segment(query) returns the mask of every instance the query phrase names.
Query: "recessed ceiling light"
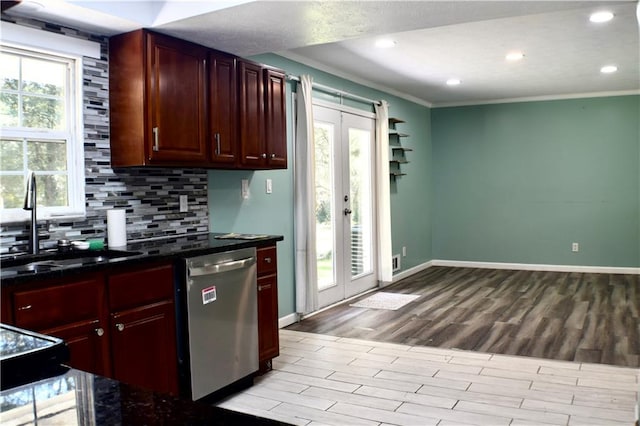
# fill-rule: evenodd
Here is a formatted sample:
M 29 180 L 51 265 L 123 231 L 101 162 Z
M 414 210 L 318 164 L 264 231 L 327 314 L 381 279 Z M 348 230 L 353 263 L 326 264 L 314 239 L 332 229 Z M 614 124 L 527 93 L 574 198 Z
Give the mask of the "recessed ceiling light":
M 450 86 L 456 86 L 461 84 L 461 80 L 459 79 L 453 78 L 446 80 L 446 84 Z
M 395 46 L 397 44 L 394 40 L 386 38 L 382 38 L 384 39 L 380 39 L 376 40 L 375 45 L 378 48 L 391 48 Z
M 613 19 L 614 15 L 612 12 L 608 11 L 600 11 L 592 14 L 591 14 L 589 19 L 591 22 L 598 23 L 602 23 L 607 22 Z
M 608 66 L 603 66 L 600 71 L 603 73 L 607 74 L 616 72 L 618 70 L 617 66 L 613 65 L 606 65 Z
M 514 51 L 507 54 L 506 57 L 505 57 L 507 61 L 516 61 L 520 60 L 524 58 L 524 54 L 522 52 L 518 51 Z

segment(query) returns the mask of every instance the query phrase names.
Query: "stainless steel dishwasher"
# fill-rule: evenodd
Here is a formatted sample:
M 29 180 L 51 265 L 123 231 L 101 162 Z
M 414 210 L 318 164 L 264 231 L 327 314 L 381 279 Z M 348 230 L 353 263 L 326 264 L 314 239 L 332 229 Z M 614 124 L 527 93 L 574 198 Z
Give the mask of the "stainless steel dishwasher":
M 242 380 L 252 380 L 252 376 L 258 369 L 257 293 L 256 286 L 256 248 L 248 248 L 186 259 L 186 311 L 188 338 L 188 352 L 191 398 L 195 400 L 205 397 L 227 386 Z

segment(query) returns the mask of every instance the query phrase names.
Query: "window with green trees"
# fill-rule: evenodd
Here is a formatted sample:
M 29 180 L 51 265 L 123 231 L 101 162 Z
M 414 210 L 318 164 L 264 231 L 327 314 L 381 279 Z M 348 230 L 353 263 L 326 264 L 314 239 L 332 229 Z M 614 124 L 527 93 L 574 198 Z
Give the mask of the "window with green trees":
M 24 199 L 26 177 L 30 170 L 35 171 L 38 190 L 38 205 L 43 217 L 78 213 L 84 209 L 78 193 L 83 190 L 82 168 L 77 156 L 82 154 L 82 145 L 75 133 L 82 123 L 76 104 L 78 93 L 76 78 L 78 73 L 76 59 L 2 46 L 0 53 L 0 203 L 3 221 L 18 220 L 25 216 L 22 210 Z

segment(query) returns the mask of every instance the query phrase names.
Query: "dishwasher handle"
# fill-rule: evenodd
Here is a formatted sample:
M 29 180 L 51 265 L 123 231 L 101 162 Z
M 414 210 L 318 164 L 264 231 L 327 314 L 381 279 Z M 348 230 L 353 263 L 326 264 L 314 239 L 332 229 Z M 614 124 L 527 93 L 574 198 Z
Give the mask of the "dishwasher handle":
M 227 272 L 235 270 L 244 268 L 254 263 L 256 259 L 254 256 L 242 259 L 228 262 L 224 263 L 214 264 L 206 264 L 201 267 L 188 267 L 188 274 L 192 277 L 208 275 Z

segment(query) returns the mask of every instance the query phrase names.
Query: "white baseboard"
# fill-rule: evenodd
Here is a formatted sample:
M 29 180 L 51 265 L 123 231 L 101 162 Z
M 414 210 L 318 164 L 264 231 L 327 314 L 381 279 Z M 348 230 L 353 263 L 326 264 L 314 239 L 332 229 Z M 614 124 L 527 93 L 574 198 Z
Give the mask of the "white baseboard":
M 298 321 L 298 317 L 297 313 L 292 313 L 290 314 L 285 316 L 281 318 L 279 318 L 278 323 L 279 328 L 283 328 L 295 323 Z
M 519 270 L 561 272 L 598 273 L 623 274 L 640 274 L 640 268 L 628 267 L 615 267 L 593 266 L 569 265 L 535 264 L 515 263 L 487 262 L 463 261 L 445 260 L 435 259 L 430 262 L 432 266 L 464 267 L 471 268 L 502 269 Z
M 400 280 L 408 277 L 414 274 L 422 271 L 432 266 L 434 266 L 433 261 L 429 261 L 411 268 L 394 275 L 393 274 L 392 282 L 388 284 L 394 283 Z

